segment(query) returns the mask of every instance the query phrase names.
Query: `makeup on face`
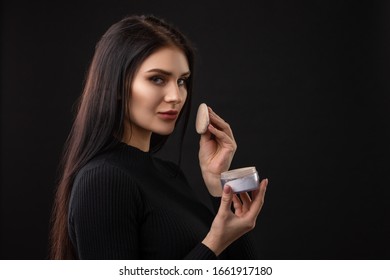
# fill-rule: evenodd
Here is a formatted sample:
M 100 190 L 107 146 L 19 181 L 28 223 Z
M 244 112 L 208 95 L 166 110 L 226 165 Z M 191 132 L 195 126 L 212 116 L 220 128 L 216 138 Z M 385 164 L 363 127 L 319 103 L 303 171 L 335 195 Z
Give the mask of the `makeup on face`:
M 161 119 L 169 121 L 173 121 L 177 119 L 179 112 L 178 110 L 169 110 L 165 111 L 162 111 L 158 112 L 158 115 Z
M 186 81 L 190 75 L 187 59 L 184 53 L 180 50 L 174 47 L 164 47 L 156 51 L 144 60 L 134 77 L 132 82 L 129 103 L 129 112 L 128 119 L 130 128 L 125 129 L 132 139 L 139 138 L 144 140 L 149 138 L 152 132 L 161 135 L 168 135 L 172 133 L 175 127 L 175 124 L 186 101 L 187 95 Z
M 221 183 L 222 187 L 229 185 L 234 193 L 238 193 L 251 191 L 255 190 L 259 188 L 259 176 L 257 171 L 255 167 L 246 167 L 232 170 L 221 173 Z
M 208 107 L 205 103 L 201 103 L 199 107 L 197 112 L 196 121 L 196 130 L 198 134 L 204 134 L 207 130 L 210 120 L 208 111 Z

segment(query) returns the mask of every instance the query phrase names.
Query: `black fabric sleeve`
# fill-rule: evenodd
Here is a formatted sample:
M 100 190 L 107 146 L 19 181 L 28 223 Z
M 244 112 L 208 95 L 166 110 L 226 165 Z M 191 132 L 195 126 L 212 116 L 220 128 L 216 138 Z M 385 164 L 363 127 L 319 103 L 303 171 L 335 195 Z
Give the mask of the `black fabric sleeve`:
M 200 243 L 183 259 L 188 260 L 215 260 L 218 258 L 217 257 L 214 252 L 205 245 L 202 243 Z
M 140 223 L 140 219 L 139 215 L 142 211 L 142 200 L 136 185 L 127 173 L 119 168 L 106 164 L 102 164 L 98 166 L 83 172 L 74 187 L 70 207 L 70 224 L 73 229 L 73 240 L 79 259 L 140 259 L 138 228 Z
M 142 251 L 139 247 L 141 243 L 139 233 L 143 219 L 144 207 L 143 198 L 136 183 L 127 172 L 115 166 L 106 163 L 95 166 L 84 171 L 76 179 L 70 203 L 69 220 L 70 236 L 80 259 L 93 259 L 91 260 L 103 259 L 107 260 L 114 259 L 142 259 Z M 199 242 L 183 259 L 218 259 L 213 251 L 203 244 Z M 148 230 L 153 231 L 153 227 Z

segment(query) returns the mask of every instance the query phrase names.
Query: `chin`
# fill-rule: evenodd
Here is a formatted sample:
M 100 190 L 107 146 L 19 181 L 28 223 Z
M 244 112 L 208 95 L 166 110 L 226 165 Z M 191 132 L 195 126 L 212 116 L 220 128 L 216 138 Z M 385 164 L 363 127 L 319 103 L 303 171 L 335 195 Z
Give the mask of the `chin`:
M 155 133 L 163 136 L 167 136 L 173 133 L 174 129 L 174 127 L 167 129 L 161 129 L 153 131 Z

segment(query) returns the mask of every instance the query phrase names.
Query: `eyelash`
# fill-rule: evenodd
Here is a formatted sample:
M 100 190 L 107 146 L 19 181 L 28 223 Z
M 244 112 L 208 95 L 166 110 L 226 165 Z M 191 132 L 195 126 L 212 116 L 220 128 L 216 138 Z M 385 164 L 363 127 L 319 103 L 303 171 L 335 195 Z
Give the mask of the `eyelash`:
M 181 78 L 178 80 L 183 82 L 182 86 L 186 86 L 188 82 L 188 77 L 185 77 Z M 179 85 L 180 87 L 180 84 Z
M 158 84 L 162 84 L 164 81 L 164 79 L 158 76 L 152 76 L 150 79 L 153 83 Z M 159 81 L 160 80 L 162 81 Z
M 163 77 L 157 76 L 152 76 L 150 79 L 151 81 L 157 85 L 163 85 L 165 83 L 165 79 Z M 178 85 L 181 86 L 186 86 L 187 84 L 188 77 L 183 77 L 178 80 Z M 184 83 L 180 84 L 180 82 L 181 81 Z

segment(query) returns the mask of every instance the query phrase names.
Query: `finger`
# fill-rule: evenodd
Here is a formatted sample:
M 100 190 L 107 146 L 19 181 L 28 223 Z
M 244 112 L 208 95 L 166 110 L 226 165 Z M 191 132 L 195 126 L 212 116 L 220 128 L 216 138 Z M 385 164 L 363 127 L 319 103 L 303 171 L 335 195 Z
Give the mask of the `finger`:
M 233 192 L 230 186 L 229 185 L 225 185 L 223 189 L 220 206 L 218 212 L 223 213 L 230 212 L 231 210 L 231 205 L 233 197 Z
M 209 114 L 210 118 L 218 127 L 223 128 L 228 128 L 229 126 L 229 124 L 216 113 L 213 111 L 211 107 L 208 107 Z
M 249 209 L 251 204 L 251 198 L 250 198 L 248 193 L 246 192 L 242 192 L 244 193 L 240 193 L 240 197 L 243 204 L 243 207 L 244 211 Z
M 236 144 L 234 140 L 230 137 L 223 131 L 216 128 L 212 125 L 210 124 L 208 127 L 209 131 L 216 136 L 216 140 L 217 140 L 230 146 L 235 150 L 236 148 Z
M 235 210 L 235 214 L 239 216 L 243 213 L 243 211 L 242 206 L 243 206 L 240 200 L 236 194 L 234 194 L 233 197 L 233 205 Z
M 208 107 L 209 111 L 210 123 L 224 131 L 230 138 L 234 139 L 233 133 L 229 124 L 218 115 L 210 108 L 212 107 Z
M 209 111 L 210 123 L 214 125 L 216 127 L 222 130 L 230 136 L 228 137 L 234 138 L 232 130 L 229 124 L 223 119 L 218 115 L 209 107 Z
M 253 198 L 252 203 L 248 212 L 250 215 L 257 216 L 259 213 L 264 203 L 264 199 L 268 183 L 268 179 L 263 179 L 260 184 L 259 190 L 254 191 L 253 194 Z
M 206 131 L 206 132 L 200 135 L 200 142 L 201 144 L 212 140 L 212 134 L 209 129 L 207 130 Z

